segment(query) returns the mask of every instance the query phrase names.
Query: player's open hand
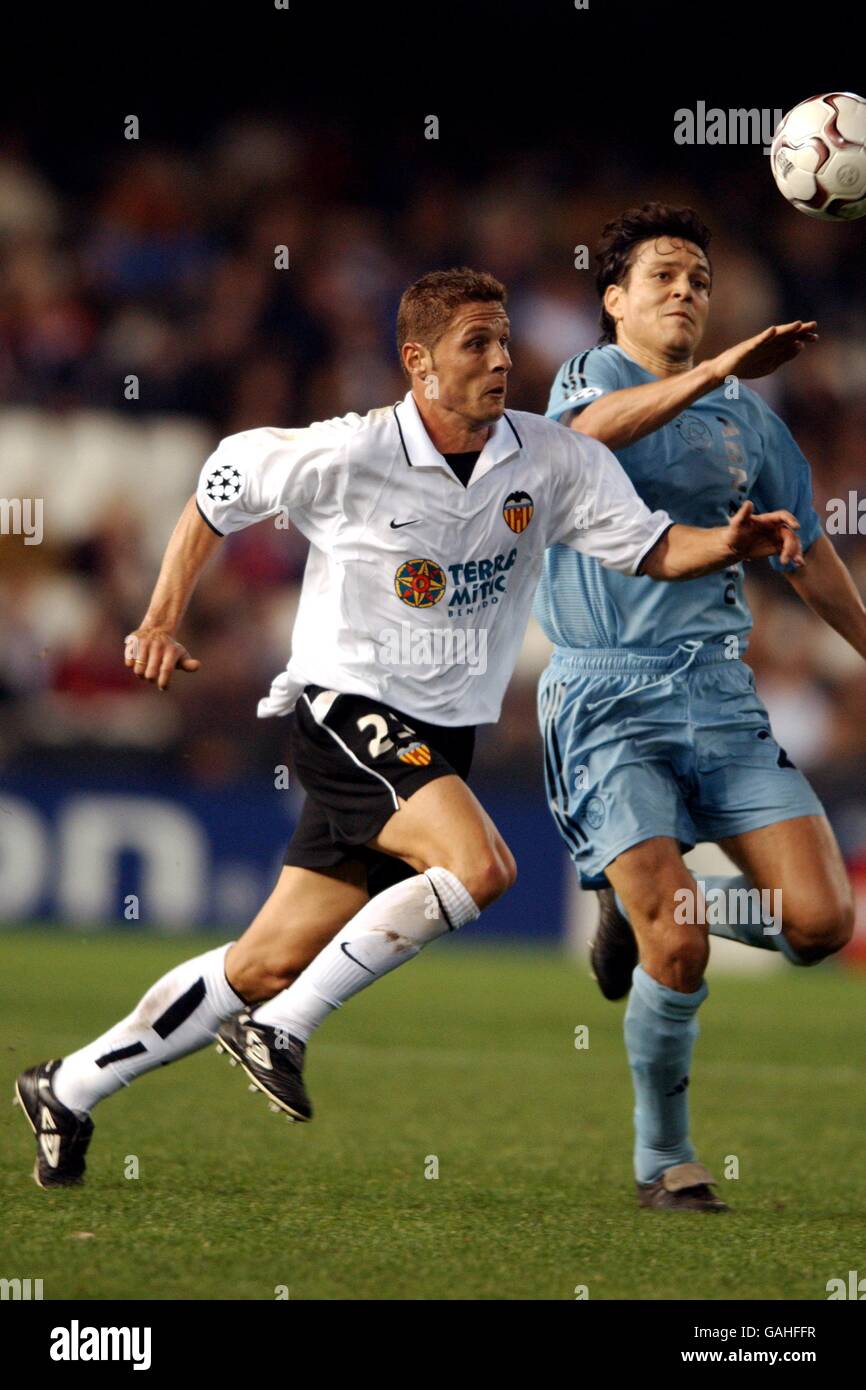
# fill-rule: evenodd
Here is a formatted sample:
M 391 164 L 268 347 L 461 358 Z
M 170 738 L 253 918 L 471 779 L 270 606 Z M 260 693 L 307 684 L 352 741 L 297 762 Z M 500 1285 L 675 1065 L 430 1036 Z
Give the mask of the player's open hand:
M 775 325 L 721 353 L 715 360 L 715 366 L 721 382 L 730 376 L 752 379 L 766 376 L 798 355 L 808 343 L 817 341 L 816 321 L 804 322 L 799 320 L 785 325 Z
M 755 515 L 752 501 L 746 501 L 732 518 L 726 532 L 732 555 L 738 560 L 752 559 L 777 554 L 784 564 L 792 563 L 799 568 L 803 566 L 802 546 L 796 533 L 800 524 L 790 511 L 782 510 Z
M 124 664 L 131 669 L 136 677 L 156 684 L 161 691 L 167 688 L 175 668 L 190 672 L 198 671 L 202 663 L 191 655 L 166 629 L 142 627 L 126 636 L 124 650 Z

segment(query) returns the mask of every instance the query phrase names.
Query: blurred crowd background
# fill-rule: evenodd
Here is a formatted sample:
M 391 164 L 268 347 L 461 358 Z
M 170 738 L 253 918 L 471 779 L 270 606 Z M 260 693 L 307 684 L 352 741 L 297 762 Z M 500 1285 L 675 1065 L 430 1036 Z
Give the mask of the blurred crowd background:
M 208 454 L 223 435 L 265 424 L 294 426 L 395 401 L 405 390 L 394 347 L 395 310 L 403 287 L 428 269 L 466 264 L 491 271 L 508 284 L 514 336 L 511 406 L 543 413 L 554 372 L 565 358 L 598 341 L 598 309 L 592 271 L 574 269 L 575 246 L 593 247 L 606 218 L 649 197 L 692 204 L 713 229 L 714 289 L 706 356 L 777 321 L 817 318 L 821 344 L 757 387 L 786 420 L 813 466 L 816 508 L 862 487 L 866 430 L 866 330 L 861 291 L 863 225 L 829 226 L 793 212 L 776 191 L 762 150 L 693 151 L 658 136 L 649 165 L 644 153 L 615 140 L 599 153 L 536 138 L 507 156 L 503 145 L 477 159 L 412 132 L 395 139 L 354 132 L 349 123 L 288 121 L 254 115 L 228 117 L 186 139 L 92 142 L 68 159 L 13 130 L 5 132 L 0 174 L 0 495 L 44 498 L 44 539 L 0 536 L 0 770 L 68 773 L 85 766 L 160 767 L 206 787 L 267 773 L 286 754 L 284 721 L 255 719 L 256 703 L 285 662 L 305 552 L 303 537 L 265 523 L 229 539 L 203 576 L 179 636 L 203 668 L 175 679 L 169 697 L 136 682 L 123 664 L 123 637 L 141 622 L 167 538 Z M 866 845 L 866 665 L 802 606 L 785 581 L 761 563 L 749 579 L 756 623 L 749 654 L 779 740 L 827 799 L 849 857 Z M 507 699 L 502 725 L 479 741 L 480 777 L 541 785 L 534 687 L 549 647 L 534 627 Z M 866 539 L 833 537 L 862 591 L 866 591 Z M 274 269 L 274 247 L 289 248 L 289 269 Z

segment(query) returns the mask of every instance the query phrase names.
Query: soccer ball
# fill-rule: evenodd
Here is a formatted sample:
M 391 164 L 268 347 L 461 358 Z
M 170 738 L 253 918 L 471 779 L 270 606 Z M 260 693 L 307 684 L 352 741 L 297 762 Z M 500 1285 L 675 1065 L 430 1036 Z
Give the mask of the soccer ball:
M 852 220 L 866 215 L 866 99 L 855 94 L 835 92 L 810 98 L 796 105 L 782 120 L 772 142 L 770 158 L 772 173 L 778 188 L 793 206 L 809 216 L 825 220 Z

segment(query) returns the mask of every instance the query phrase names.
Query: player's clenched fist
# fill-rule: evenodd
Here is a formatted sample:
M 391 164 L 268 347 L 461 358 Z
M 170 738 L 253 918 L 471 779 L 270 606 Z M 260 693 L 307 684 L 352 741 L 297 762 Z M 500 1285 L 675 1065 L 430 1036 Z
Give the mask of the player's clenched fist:
M 190 656 L 185 647 L 174 639 L 168 630 L 157 628 L 141 628 L 126 636 L 124 650 L 124 664 L 133 670 L 135 677 L 156 683 L 159 689 L 166 690 L 175 667 L 190 672 L 198 670 L 201 664 L 199 660 Z

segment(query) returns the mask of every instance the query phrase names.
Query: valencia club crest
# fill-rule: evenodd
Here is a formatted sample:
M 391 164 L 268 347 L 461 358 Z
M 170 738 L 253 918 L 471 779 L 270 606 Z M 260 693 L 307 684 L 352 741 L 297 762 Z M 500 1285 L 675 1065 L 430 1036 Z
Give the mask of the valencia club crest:
M 431 751 L 428 745 L 416 740 L 410 743 L 403 749 L 396 754 L 399 760 L 406 764 L 422 767 L 430 764 L 432 757 Z
M 534 504 L 530 494 L 518 490 L 507 497 L 503 506 L 503 516 L 506 523 L 513 533 L 520 534 L 525 530 L 531 521 L 534 511 Z

